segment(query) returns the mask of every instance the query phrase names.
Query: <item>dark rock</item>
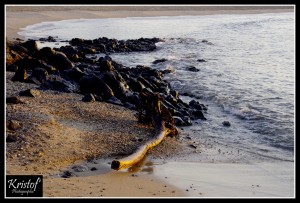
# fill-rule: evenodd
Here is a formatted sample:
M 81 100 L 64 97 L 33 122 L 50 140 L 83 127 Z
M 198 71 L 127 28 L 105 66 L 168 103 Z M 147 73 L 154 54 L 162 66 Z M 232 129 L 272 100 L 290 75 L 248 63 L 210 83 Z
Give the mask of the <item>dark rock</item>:
M 203 114 L 201 110 L 190 110 L 189 112 L 194 118 L 195 119 L 199 119 L 206 120 L 206 119 Z
M 17 104 L 21 104 L 25 103 L 18 98 L 19 97 L 12 96 L 14 97 L 7 97 L 6 99 L 6 103 Z
M 14 64 L 6 64 L 6 71 L 12 72 L 16 72 L 18 68 L 18 66 Z
M 53 58 L 55 54 L 55 50 L 49 47 L 45 47 L 41 49 L 40 49 L 38 53 L 38 57 L 45 60 L 49 62 L 51 62 L 51 61 Z
M 176 71 L 172 69 L 166 69 L 161 71 L 165 76 L 165 74 L 174 73 Z
M 17 140 L 17 136 L 13 135 L 8 135 L 6 138 L 6 142 L 16 142 Z
M 61 173 L 61 177 L 64 178 L 69 178 L 75 176 L 77 176 L 72 172 L 68 171 L 64 171 L 62 175 Z
M 205 43 L 209 45 L 213 45 L 213 43 L 208 41 L 209 40 L 204 39 L 203 41 L 202 39 L 202 43 Z
M 145 87 L 139 80 L 138 82 L 136 78 L 129 78 L 129 80 L 128 84 L 131 90 L 133 90 L 135 92 L 140 92 L 141 90 L 145 88 Z
M 186 124 L 181 118 L 177 116 L 173 116 L 174 121 L 176 126 L 185 126 Z
M 68 58 L 64 53 L 60 52 L 55 52 L 52 63 L 54 67 L 55 67 L 59 70 L 64 70 L 69 69 L 74 67 L 74 65 Z
M 82 101 L 87 102 L 95 102 L 96 101 L 94 96 L 92 95 L 94 94 L 88 93 L 87 94 L 86 93 L 82 99 Z
M 47 80 L 48 76 L 48 73 L 46 69 L 42 68 L 35 68 L 32 73 L 31 77 L 34 77 L 38 80 L 42 82 L 42 81 Z
M 174 106 L 178 105 L 177 104 L 177 99 L 176 101 L 175 97 L 173 97 L 170 93 L 165 99 Z
M 77 83 L 70 81 L 67 80 L 59 76 L 55 75 L 49 75 L 48 80 L 43 83 L 41 87 L 47 89 L 49 89 L 64 92 L 70 93 L 73 92 L 75 93 L 79 91 L 79 86 Z
M 40 38 L 39 41 L 48 42 L 56 42 L 55 38 L 51 36 L 48 36 L 48 38 Z
M 192 108 L 199 110 L 207 110 L 207 108 L 204 104 L 200 104 L 198 101 L 192 100 L 189 102 L 189 107 Z
M 190 144 L 189 147 L 196 149 L 198 147 L 196 145 L 192 144 Z
M 153 91 L 157 90 L 158 89 L 156 85 L 155 87 L 155 85 L 150 83 L 148 80 L 141 76 L 137 78 L 138 81 L 142 83 L 145 87 L 151 89 Z
M 123 104 L 124 107 L 132 110 L 136 110 L 136 106 L 135 105 L 128 102 L 127 102 Z
M 124 40 L 109 39 L 105 37 L 104 37 L 96 39 L 92 40 L 85 40 L 77 38 L 72 39 L 70 42 L 71 45 L 76 46 L 81 49 L 89 48 L 92 44 L 94 48 L 95 47 L 97 51 L 104 53 L 111 52 L 111 53 L 118 52 L 122 52 L 143 51 L 151 51 L 157 48 L 156 47 L 155 43 L 160 39 L 156 38 L 142 38 L 135 40 L 128 40 L 124 41 Z
M 223 126 L 230 127 L 231 125 L 229 121 L 224 121 L 222 122 Z
M 106 72 L 104 75 L 103 79 L 106 84 L 112 89 L 116 97 L 122 99 L 124 98 L 127 91 L 128 91 L 128 87 L 125 81 L 122 77 L 122 76 L 118 74 L 115 72 Z
M 140 105 L 141 101 L 138 93 L 136 92 L 134 92 L 134 93 L 128 96 L 127 97 L 127 101 L 130 103 L 134 104 L 136 106 Z
M 114 96 L 112 97 L 106 101 L 106 102 L 117 105 L 123 106 L 121 101 L 117 98 Z
M 193 72 L 199 72 L 200 70 L 193 66 L 189 66 L 185 68 L 187 69 L 186 70 Z
M 77 54 L 77 56 L 82 54 L 80 54 L 80 53 L 75 47 L 71 46 L 64 46 L 60 48 L 60 52 L 61 50 L 69 59 L 74 58 Z
M 27 78 L 27 73 L 25 69 L 23 68 L 18 68 L 15 74 L 12 78 L 11 80 L 13 81 L 17 81 L 24 82 Z
M 179 98 L 179 92 L 174 90 L 171 90 L 170 93 L 177 101 Z
M 101 102 L 103 101 L 102 97 L 98 95 L 93 95 L 96 101 Z
M 207 62 L 207 61 L 203 59 L 199 59 L 196 61 L 201 62 Z
M 67 70 L 66 71 L 66 72 L 68 76 L 69 77 L 73 80 L 77 82 L 79 82 L 82 77 L 86 75 L 82 70 L 77 67 L 71 69 Z
M 72 169 L 76 172 L 83 172 L 88 171 L 88 167 L 83 165 L 75 165 L 77 166 L 73 166 Z
M 36 58 L 30 57 L 26 57 L 20 60 L 15 63 L 19 68 L 23 68 L 29 70 L 34 70 L 36 68 L 45 68 L 48 72 L 48 69 L 54 68 L 52 66 L 48 64 L 44 61 Z
M 10 120 L 6 122 L 6 124 L 7 128 L 14 131 L 20 128 L 21 126 L 19 122 L 15 120 Z
M 98 169 L 95 167 L 93 167 L 89 170 L 94 171 Z
M 79 81 L 80 87 L 81 94 L 82 93 L 92 93 L 101 96 L 105 101 L 113 96 L 114 96 L 114 92 L 112 90 L 102 79 L 97 76 L 93 75 L 87 75 L 89 76 L 85 76 Z
M 24 58 L 25 57 L 23 57 L 18 53 L 12 50 L 8 53 L 6 53 L 6 62 L 7 64 L 11 64 L 15 63 Z
M 26 83 L 30 83 L 38 85 L 41 85 L 43 83 L 41 81 L 34 77 L 28 77 L 25 81 Z
M 163 62 L 167 61 L 167 59 L 163 58 L 162 59 L 158 59 L 152 62 L 154 64 L 162 63 Z
M 107 60 L 102 60 L 104 61 L 101 61 L 99 65 L 100 65 L 100 71 L 104 71 L 102 72 L 109 71 L 113 71 L 114 69 L 114 68 L 111 61 Z
M 23 96 L 36 97 L 40 96 L 40 92 L 37 90 L 32 89 L 28 89 L 23 91 L 22 91 L 18 94 L 21 96 Z
M 28 53 L 27 47 L 26 49 L 25 47 L 18 44 L 16 44 L 11 46 L 10 45 L 10 49 L 15 51 L 18 52 Z
M 185 125 L 189 126 L 193 124 L 192 123 L 191 120 L 189 116 L 185 116 L 181 119 L 184 121 Z
M 80 50 L 84 53 L 87 54 L 96 54 L 96 49 L 88 47 L 84 47 Z
M 38 51 L 38 47 L 36 41 L 34 40 L 29 40 L 21 44 L 21 46 L 25 47 L 28 51 L 33 53 Z

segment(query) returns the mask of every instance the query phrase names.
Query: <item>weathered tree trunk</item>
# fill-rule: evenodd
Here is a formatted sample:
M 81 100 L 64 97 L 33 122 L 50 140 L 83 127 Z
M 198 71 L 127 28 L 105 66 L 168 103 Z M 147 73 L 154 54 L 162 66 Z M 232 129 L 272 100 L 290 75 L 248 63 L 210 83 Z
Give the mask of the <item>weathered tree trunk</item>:
M 154 138 L 150 140 L 143 145 L 138 148 L 136 152 L 129 156 L 121 159 L 112 161 L 111 168 L 117 170 L 128 168 L 140 162 L 149 150 L 157 145 L 168 135 L 177 135 L 177 130 L 174 126 L 174 123 L 171 116 L 169 112 L 165 110 L 161 110 L 160 102 L 162 98 L 161 98 L 159 94 L 152 93 L 147 91 L 140 92 L 141 103 L 140 114 L 139 119 L 145 121 L 151 121 L 153 126 L 155 127 L 155 134 Z

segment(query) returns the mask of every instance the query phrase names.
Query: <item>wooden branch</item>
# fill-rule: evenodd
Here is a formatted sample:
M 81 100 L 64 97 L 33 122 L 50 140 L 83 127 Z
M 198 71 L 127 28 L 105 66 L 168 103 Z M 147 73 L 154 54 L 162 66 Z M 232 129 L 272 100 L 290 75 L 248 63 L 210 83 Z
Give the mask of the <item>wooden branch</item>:
M 159 144 L 167 135 L 171 134 L 176 135 L 177 131 L 173 124 L 170 124 L 170 120 L 169 115 L 165 111 L 161 112 L 160 101 L 161 99 L 160 95 L 145 91 L 142 91 L 140 95 L 142 106 L 145 113 L 144 117 L 147 121 L 147 117 L 151 117 L 151 121 L 155 129 L 155 134 L 154 138 L 145 143 L 144 145 L 140 146 L 136 152 L 129 156 L 121 159 L 112 161 L 111 168 L 115 170 L 120 170 L 128 168 L 140 162 L 149 150 Z

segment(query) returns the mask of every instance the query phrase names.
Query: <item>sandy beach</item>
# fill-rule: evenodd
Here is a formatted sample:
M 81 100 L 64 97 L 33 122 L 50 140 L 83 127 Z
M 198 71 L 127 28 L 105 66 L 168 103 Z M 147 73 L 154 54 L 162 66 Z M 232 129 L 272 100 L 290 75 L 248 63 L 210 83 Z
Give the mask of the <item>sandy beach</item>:
M 257 163 L 252 161 L 252 155 L 245 152 L 235 151 L 230 154 L 220 155 L 220 148 L 213 147 L 214 141 L 198 143 L 197 149 L 190 147 L 194 140 L 189 140 L 185 131 L 181 129 L 179 138 L 167 138 L 159 145 L 151 150 L 143 166 L 135 170 L 114 172 L 107 167 L 112 158 L 118 158 L 131 153 L 140 145 L 144 143 L 154 132 L 153 128 L 137 123 L 136 112 L 119 106 L 103 102 L 95 102 L 89 103 L 81 102 L 82 95 L 70 93 L 63 93 L 49 90 L 41 92 L 38 98 L 20 97 L 25 104 L 6 104 L 6 120 L 17 120 L 21 126 L 19 130 L 13 131 L 6 129 L 6 135 L 17 136 L 20 142 L 6 143 L 6 175 L 31 174 L 42 174 L 44 178 L 44 197 L 191 197 L 295 197 L 294 184 L 294 162 L 275 161 L 264 157 Z M 294 12 L 294 8 L 290 6 L 253 6 L 249 7 L 223 6 L 206 6 L 180 7 L 166 6 L 162 7 L 138 6 L 106 6 L 102 7 L 90 6 L 79 7 L 55 6 L 6 6 L 6 39 L 13 41 L 17 38 L 22 38 L 18 33 L 20 29 L 33 24 L 48 21 L 55 21 L 80 18 L 92 19 L 97 18 L 113 18 L 191 15 L 276 13 L 277 12 Z M 105 159 L 105 163 L 97 162 L 106 165 L 101 172 L 101 166 L 95 165 L 98 170 L 97 174 L 89 170 L 86 174 L 70 178 L 62 178 L 58 175 L 72 165 L 83 164 L 87 161 L 99 157 Z M 37 88 L 37 85 L 10 81 L 15 73 L 6 71 L 6 97 L 18 95 L 19 91 L 31 88 Z M 221 152 L 230 151 L 230 147 L 224 147 Z M 91 165 L 86 164 L 90 170 Z

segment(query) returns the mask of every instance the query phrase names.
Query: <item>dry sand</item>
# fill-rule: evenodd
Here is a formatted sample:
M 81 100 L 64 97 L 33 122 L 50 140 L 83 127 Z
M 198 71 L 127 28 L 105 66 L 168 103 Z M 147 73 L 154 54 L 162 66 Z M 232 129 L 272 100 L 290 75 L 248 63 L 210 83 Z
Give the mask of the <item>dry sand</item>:
M 41 91 L 41 95 L 35 98 L 29 97 L 19 97 L 25 104 L 6 104 L 6 121 L 15 120 L 22 126 L 15 131 L 6 129 L 7 136 L 17 136 L 17 142 L 6 142 L 6 174 L 20 175 L 31 174 L 41 174 L 45 177 L 44 196 L 85 196 L 98 197 L 102 194 L 104 196 L 156 196 L 152 194 L 163 196 L 182 196 L 181 191 L 171 186 L 163 193 L 165 183 L 154 177 L 142 175 L 135 179 L 131 177 L 131 173 L 121 172 L 112 172 L 91 177 L 82 177 L 66 179 L 54 177 L 71 164 L 79 163 L 85 160 L 91 160 L 97 157 L 107 158 L 111 160 L 130 154 L 140 145 L 147 141 L 153 133 L 152 127 L 139 124 L 134 116 L 136 112 L 111 104 L 100 102 L 86 103 L 81 101 L 83 95 L 50 91 Z M 14 73 L 6 72 L 6 96 L 18 96 L 19 91 L 37 87 L 37 85 L 10 81 Z M 168 138 L 154 150 L 161 151 L 160 156 L 170 156 L 181 150 L 182 146 L 174 139 Z M 99 192 L 105 184 L 106 190 L 104 193 Z
M 39 98 L 21 98 L 26 104 L 6 105 L 6 120 L 13 119 L 21 122 L 21 128 L 15 132 L 7 130 L 7 135 L 18 135 L 19 142 L 6 144 L 6 174 L 44 174 L 44 196 L 55 197 L 113 197 L 119 196 L 124 197 L 194 196 L 198 197 L 229 196 L 269 196 L 273 197 L 280 196 L 290 197 L 294 196 L 294 172 L 293 163 L 267 163 L 256 164 L 249 162 L 248 155 L 228 155 L 224 157 L 220 156 L 217 149 L 212 147 L 213 143 L 209 144 L 200 143 L 196 150 L 187 146 L 193 141 L 184 139 L 187 135 L 182 133 L 180 139 L 167 138 L 164 142 L 151 151 L 150 157 L 162 160 L 163 163 L 167 160 L 167 164 L 161 164 L 150 166 L 146 164 L 139 173 L 125 171 L 117 172 L 111 171 L 94 175 L 74 177 L 67 179 L 56 177 L 71 164 L 78 164 L 85 160 L 96 157 L 103 157 L 109 159 L 131 153 L 140 143 L 132 141 L 141 138 L 145 141 L 153 132 L 152 128 L 138 124 L 135 119 L 134 112 L 118 106 L 100 102 L 90 103 L 81 102 L 82 95 L 62 93 L 51 91 L 43 91 Z M 45 21 L 52 21 L 76 18 L 109 18 L 114 17 L 192 15 L 258 13 L 273 12 L 294 12 L 294 7 L 177 7 L 83 7 L 57 7 L 7 7 L 6 14 L 6 35 L 8 39 L 19 37 L 17 33 L 20 29 L 28 25 Z M 36 88 L 35 85 L 9 81 L 13 74 L 7 71 L 6 96 L 17 95 L 19 91 L 29 88 Z M 194 154 L 192 163 L 183 162 L 187 154 Z

